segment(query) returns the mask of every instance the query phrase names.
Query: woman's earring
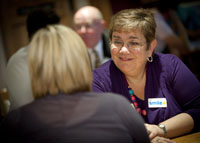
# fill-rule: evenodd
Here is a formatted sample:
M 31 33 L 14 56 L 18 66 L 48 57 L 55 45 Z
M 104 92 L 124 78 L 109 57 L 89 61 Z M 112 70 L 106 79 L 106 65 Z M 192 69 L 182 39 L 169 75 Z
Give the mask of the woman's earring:
M 152 57 L 148 57 L 147 60 L 149 62 L 153 62 L 153 57 L 151 56 Z

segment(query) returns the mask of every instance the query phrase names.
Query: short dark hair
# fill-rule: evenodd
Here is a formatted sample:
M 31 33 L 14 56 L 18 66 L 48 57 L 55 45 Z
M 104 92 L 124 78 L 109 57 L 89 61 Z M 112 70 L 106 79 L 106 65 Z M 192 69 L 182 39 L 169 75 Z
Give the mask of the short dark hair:
M 27 28 L 28 35 L 29 39 L 31 39 L 35 32 L 42 28 L 43 28 L 50 24 L 58 24 L 60 20 L 60 18 L 54 10 L 50 9 L 35 9 L 34 11 L 30 12 L 27 18 L 26 24 Z

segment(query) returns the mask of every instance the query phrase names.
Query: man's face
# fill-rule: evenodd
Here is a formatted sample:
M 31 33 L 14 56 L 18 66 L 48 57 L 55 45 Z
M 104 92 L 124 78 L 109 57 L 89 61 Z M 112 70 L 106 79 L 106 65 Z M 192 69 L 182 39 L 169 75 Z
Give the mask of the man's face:
M 103 20 L 96 19 L 94 15 L 92 15 L 92 13 L 87 12 L 83 12 L 81 13 L 77 13 L 74 18 L 75 28 L 76 32 L 80 35 L 83 40 L 88 48 L 94 48 L 97 44 L 101 38 L 104 30 L 104 24 Z

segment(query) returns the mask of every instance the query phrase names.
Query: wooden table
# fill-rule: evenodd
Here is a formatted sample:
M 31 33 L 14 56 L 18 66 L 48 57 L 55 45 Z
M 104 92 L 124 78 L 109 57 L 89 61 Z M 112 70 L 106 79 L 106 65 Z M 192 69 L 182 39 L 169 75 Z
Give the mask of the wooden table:
M 177 142 L 178 143 L 200 143 L 200 132 L 196 133 L 195 133 L 183 136 L 172 139 L 172 140 Z

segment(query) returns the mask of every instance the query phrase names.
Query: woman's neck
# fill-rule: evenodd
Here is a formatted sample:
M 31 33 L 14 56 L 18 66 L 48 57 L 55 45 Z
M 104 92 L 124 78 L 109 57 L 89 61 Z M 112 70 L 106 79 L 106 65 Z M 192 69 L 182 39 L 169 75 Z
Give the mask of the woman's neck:
M 142 71 L 144 72 L 139 72 L 138 74 L 130 75 L 132 74 L 127 75 L 125 74 L 126 79 L 129 84 L 132 85 L 136 84 L 141 83 L 141 82 L 146 80 L 146 70 Z
M 136 95 L 139 99 L 144 100 L 145 98 L 145 92 L 146 76 L 146 69 L 145 71 L 141 73 L 136 76 L 126 76 L 125 74 L 126 79 L 128 83 L 129 87 L 130 88 L 134 91 L 135 97 Z

